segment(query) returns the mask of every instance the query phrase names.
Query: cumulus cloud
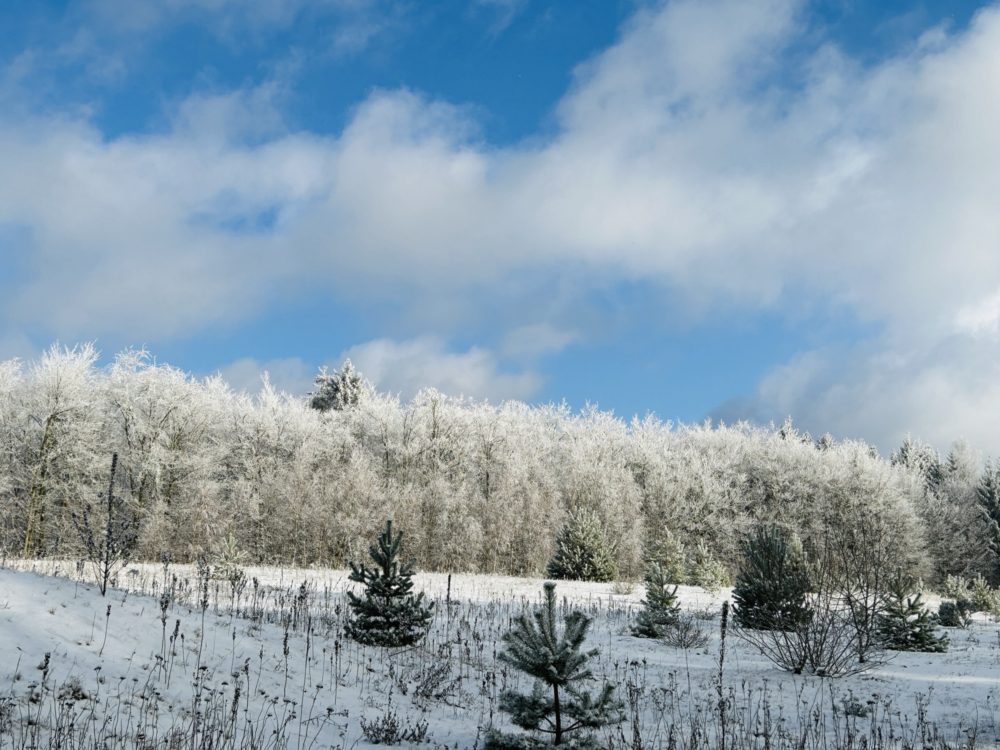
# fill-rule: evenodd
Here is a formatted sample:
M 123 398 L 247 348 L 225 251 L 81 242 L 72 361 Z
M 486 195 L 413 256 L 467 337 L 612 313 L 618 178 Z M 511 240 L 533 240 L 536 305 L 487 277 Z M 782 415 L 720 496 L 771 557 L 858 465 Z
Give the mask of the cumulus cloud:
M 353 346 L 325 364 L 328 369 L 337 369 L 349 358 L 356 368 L 381 391 L 400 395 L 404 399 L 412 398 L 421 388 L 434 388 L 449 395 L 501 401 L 507 399 L 528 399 L 536 394 L 542 382 L 538 374 L 525 370 L 510 372 L 502 369 L 497 357 L 490 351 L 477 346 L 462 351 L 451 351 L 441 338 L 427 336 L 407 340 L 377 339 Z M 265 378 L 277 389 L 296 395 L 304 395 L 312 390 L 314 378 L 319 369 L 298 357 L 262 361 L 252 358 L 240 358 L 217 371 L 234 390 L 255 393 L 261 389 Z
M 377 91 L 359 105 L 345 130 L 333 138 L 293 132 L 272 117 L 263 133 L 232 127 L 270 99 L 252 95 L 188 102 L 190 112 L 165 133 L 108 139 L 75 118 L 0 121 L 0 221 L 23 227 L 32 273 L 0 301 L 6 320 L 59 333 L 182 334 L 200 326 L 240 319 L 307 287 L 322 287 L 342 296 L 392 301 L 409 314 L 427 300 L 451 305 L 456 321 L 522 274 L 554 281 L 569 275 L 581 291 L 635 278 L 662 283 L 686 311 L 717 316 L 764 308 L 845 309 L 883 332 L 845 357 L 853 364 L 828 378 L 830 353 L 808 353 L 775 372 L 742 407 L 746 414 L 809 411 L 840 426 L 843 434 L 955 431 L 972 439 L 984 422 L 975 405 L 993 391 L 969 375 L 991 348 L 968 331 L 992 327 L 1000 278 L 1000 138 L 1000 99 L 988 93 L 1000 87 L 1000 10 L 987 7 L 959 34 L 932 28 L 912 46 L 875 65 L 861 65 L 830 44 L 813 47 L 801 4 L 791 0 L 681 0 L 639 11 L 615 45 L 581 67 L 556 111 L 558 127 L 549 138 L 502 147 L 482 141 L 470 111 L 408 91 Z M 401 360 L 430 363 L 412 370 L 434 377 L 443 361 L 460 373 L 447 387 L 476 395 L 531 393 L 533 375 L 504 375 L 494 355 L 475 349 L 454 355 L 434 338 L 413 343 L 371 342 L 358 351 L 393 389 L 413 387 Z M 953 421 L 922 407 L 931 397 L 952 400 Z M 1000 448 L 1000 430 L 983 428 L 986 447 Z
M 881 341 L 839 349 L 818 350 L 802 354 L 769 374 L 750 398 L 731 401 L 713 415 L 728 422 L 740 418 L 779 424 L 790 415 L 798 426 L 817 435 L 828 432 L 834 435 L 867 439 L 887 455 L 911 432 L 942 450 L 960 438 L 995 455 L 1000 445 L 995 415 L 1000 409 L 1000 342 L 966 335 L 955 335 L 914 347 L 902 346 L 888 347 Z
M 547 322 L 539 322 L 517 327 L 507 333 L 503 339 L 502 351 L 506 357 L 521 359 L 529 359 L 545 355 L 558 353 L 579 340 L 580 336 L 578 332 L 557 327 Z
M 508 399 L 528 399 L 536 393 L 542 384 L 538 374 L 526 371 L 511 373 L 502 371 L 495 355 L 489 351 L 478 347 L 471 347 L 465 351 L 451 352 L 440 339 L 432 336 L 403 341 L 380 339 L 352 347 L 344 353 L 370 381 L 381 390 L 399 394 L 404 398 L 410 398 L 421 388 L 432 387 L 450 395 L 497 401 Z
M 300 396 L 306 395 L 312 388 L 316 369 L 311 367 L 302 358 L 281 358 L 262 361 L 252 358 L 240 358 L 219 369 L 218 374 L 236 391 L 243 391 L 253 394 L 260 391 L 266 379 L 277 390 Z

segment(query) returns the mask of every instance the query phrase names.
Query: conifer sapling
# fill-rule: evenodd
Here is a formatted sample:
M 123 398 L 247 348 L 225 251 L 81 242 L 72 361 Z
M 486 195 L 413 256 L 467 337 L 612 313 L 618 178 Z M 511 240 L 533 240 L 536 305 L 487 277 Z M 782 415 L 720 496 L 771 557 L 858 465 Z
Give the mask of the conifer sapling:
M 734 619 L 740 627 L 753 630 L 794 630 L 808 623 L 811 615 L 807 601 L 810 585 L 810 575 L 800 546 L 794 537 L 776 527 L 760 527 L 743 542 L 743 563 L 733 591 Z
M 524 614 L 518 619 L 513 630 L 503 637 L 506 647 L 499 656 L 501 660 L 536 679 L 534 689 L 529 696 L 506 690 L 501 696 L 500 709 L 511 715 L 513 723 L 522 728 L 551 736 L 551 745 L 579 748 L 600 748 L 588 731 L 623 721 L 623 704 L 615 699 L 613 686 L 606 683 L 596 697 L 578 688 L 578 683 L 594 678 L 587 662 L 598 654 L 598 650 L 582 651 L 591 619 L 577 610 L 566 615 L 561 634 L 557 625 L 555 584 L 547 581 L 544 585 L 545 603 L 531 616 Z M 485 750 L 499 750 L 506 748 L 540 747 L 549 745 L 530 738 L 519 738 L 491 731 Z
M 594 513 L 586 511 L 575 511 L 570 517 L 559 533 L 556 542 L 556 551 L 548 567 L 548 575 L 554 578 L 601 582 L 613 581 L 618 573 L 613 550 L 606 540 L 600 521 Z
M 409 646 L 421 640 L 427 633 L 433 614 L 433 603 L 425 603 L 422 592 L 416 595 L 412 594 L 414 569 L 411 564 L 398 562 L 403 532 L 393 535 L 392 522 L 387 520 L 384 531 L 370 548 L 370 556 L 376 564 L 375 569 L 351 562 L 350 580 L 366 585 L 363 597 L 348 591 L 348 600 L 354 615 L 345 628 L 348 636 L 362 644 L 389 647 Z
M 659 639 L 665 636 L 670 628 L 677 623 L 680 609 L 676 599 L 677 586 L 669 583 L 668 577 L 659 564 L 651 563 L 648 567 L 645 575 L 646 597 L 643 602 L 644 608 L 640 613 L 632 630 L 633 635 L 638 637 L 655 638 Z
M 926 609 L 919 592 L 913 592 L 912 582 L 904 576 L 899 575 L 893 584 L 883 612 L 878 619 L 878 634 L 884 646 L 890 650 L 924 652 L 946 652 L 950 640 L 945 636 L 938 636 L 935 631 L 937 623 L 935 617 Z

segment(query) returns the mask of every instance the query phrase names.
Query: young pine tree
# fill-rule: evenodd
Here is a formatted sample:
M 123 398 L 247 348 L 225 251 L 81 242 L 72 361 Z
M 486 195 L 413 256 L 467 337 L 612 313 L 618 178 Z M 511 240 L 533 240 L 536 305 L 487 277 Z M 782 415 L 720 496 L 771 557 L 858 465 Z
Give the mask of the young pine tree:
M 937 652 L 947 651 L 949 641 L 947 637 L 936 635 L 936 619 L 925 607 L 919 592 L 914 593 L 912 583 L 903 576 L 898 576 L 893 585 L 883 612 L 878 620 L 878 635 L 886 649 L 897 651 Z
M 389 647 L 409 646 L 419 641 L 426 635 L 433 613 L 433 603 L 424 603 L 423 593 L 412 595 L 414 569 L 411 564 L 397 562 L 403 533 L 393 535 L 392 522 L 387 520 L 385 529 L 375 544 L 370 547 L 370 555 L 377 567 L 371 568 L 351 562 L 350 580 L 366 585 L 363 597 L 348 591 L 349 604 L 354 615 L 345 628 L 348 636 L 362 644 Z
M 570 517 L 559 533 L 556 542 L 556 551 L 548 567 L 548 575 L 553 578 L 601 582 L 613 581 L 617 574 L 617 567 L 613 552 L 605 537 L 600 521 L 594 512 L 576 511 Z
M 671 586 L 667 575 L 658 563 L 650 563 L 645 574 L 646 596 L 643 607 L 632 630 L 633 636 L 658 639 L 665 636 L 670 628 L 677 623 L 680 609 L 676 597 L 677 585 Z
M 658 537 L 648 542 L 645 551 L 645 559 L 647 565 L 655 564 L 659 566 L 668 583 L 681 584 L 688 582 L 688 555 L 685 546 L 675 534 L 668 530 L 663 530 Z
M 776 527 L 760 527 L 743 542 L 743 563 L 733 591 L 733 612 L 736 623 L 743 628 L 751 630 L 794 630 L 809 622 L 811 614 L 807 601 L 810 585 L 810 576 L 800 545 L 795 537 Z
M 575 611 L 565 616 L 561 634 L 557 625 L 555 584 L 547 581 L 544 585 L 545 602 L 532 616 L 522 615 L 511 632 L 503 637 L 506 647 L 498 658 L 536 679 L 532 693 L 528 696 L 506 690 L 501 696 L 500 709 L 511 715 L 513 723 L 524 729 L 549 735 L 553 746 L 596 750 L 602 746 L 588 732 L 623 721 L 623 704 L 615 699 L 613 686 L 606 683 L 596 697 L 578 687 L 578 683 L 593 678 L 587 662 L 598 654 L 597 650 L 583 651 L 582 647 L 591 621 L 585 614 Z M 491 731 L 485 746 L 486 750 L 504 750 L 545 747 L 550 744 L 531 737 L 519 737 Z
M 950 601 L 945 600 L 940 603 L 937 615 L 938 624 L 944 627 L 968 628 L 972 621 L 971 612 L 972 604 L 966 600 Z

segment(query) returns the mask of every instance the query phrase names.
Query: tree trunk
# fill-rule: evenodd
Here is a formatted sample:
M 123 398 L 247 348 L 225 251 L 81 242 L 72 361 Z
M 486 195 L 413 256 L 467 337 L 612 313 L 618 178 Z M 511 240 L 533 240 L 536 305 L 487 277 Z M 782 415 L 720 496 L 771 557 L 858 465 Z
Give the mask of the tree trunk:
M 23 543 L 22 556 L 26 558 L 33 557 L 36 551 L 40 547 L 44 532 L 48 466 L 50 449 L 54 441 L 53 430 L 54 415 L 50 415 L 46 420 L 39 452 L 39 460 L 33 475 L 29 495 L 27 521 Z
M 558 685 L 553 685 L 553 691 L 554 695 L 553 699 L 555 730 L 553 745 L 560 745 L 562 738 L 562 727 L 560 706 Z

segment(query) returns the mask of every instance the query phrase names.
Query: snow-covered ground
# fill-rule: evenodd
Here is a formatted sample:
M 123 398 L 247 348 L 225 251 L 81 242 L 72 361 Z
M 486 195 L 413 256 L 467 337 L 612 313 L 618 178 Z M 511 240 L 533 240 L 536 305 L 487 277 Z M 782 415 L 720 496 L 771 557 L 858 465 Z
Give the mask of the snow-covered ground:
M 394 712 L 402 725 L 427 725 L 427 748 L 481 748 L 483 732 L 492 723 L 507 726 L 496 705 L 499 692 L 508 687 L 529 688 L 527 681 L 495 658 L 514 615 L 540 600 L 540 580 L 454 574 L 450 581 L 451 607 L 445 605 L 450 578 L 439 574 L 418 574 L 416 586 L 438 602 L 433 629 L 421 647 L 394 652 L 363 648 L 342 637 L 346 571 L 245 568 L 249 583 L 238 592 L 225 580 L 210 580 L 206 597 L 191 566 L 130 565 L 105 599 L 70 563 L 9 563 L 0 572 L 0 747 L 48 746 L 53 732 L 64 738 L 62 746 L 367 748 L 361 725 Z M 996 747 L 1000 673 L 1000 626 L 979 618 L 969 630 L 950 630 L 951 648 L 945 654 L 898 654 L 869 673 L 835 680 L 785 674 L 730 634 L 727 642 L 721 689 L 731 708 L 729 719 L 752 727 L 785 726 L 790 734 L 819 719 L 830 733 L 847 720 L 867 732 L 872 726 L 899 733 L 916 731 L 920 714 L 951 740 L 977 725 L 979 747 Z M 681 587 L 681 600 L 711 637 L 706 647 L 684 651 L 630 636 L 627 631 L 644 592 L 607 584 L 561 582 L 556 591 L 568 604 L 594 616 L 590 644 L 600 650 L 594 673 L 615 683 L 629 704 L 629 721 L 605 735 L 607 747 L 667 747 L 671 724 L 682 740 L 700 727 L 711 733 L 718 699 L 719 610 L 728 593 Z M 171 600 L 162 599 L 165 579 L 174 592 Z

